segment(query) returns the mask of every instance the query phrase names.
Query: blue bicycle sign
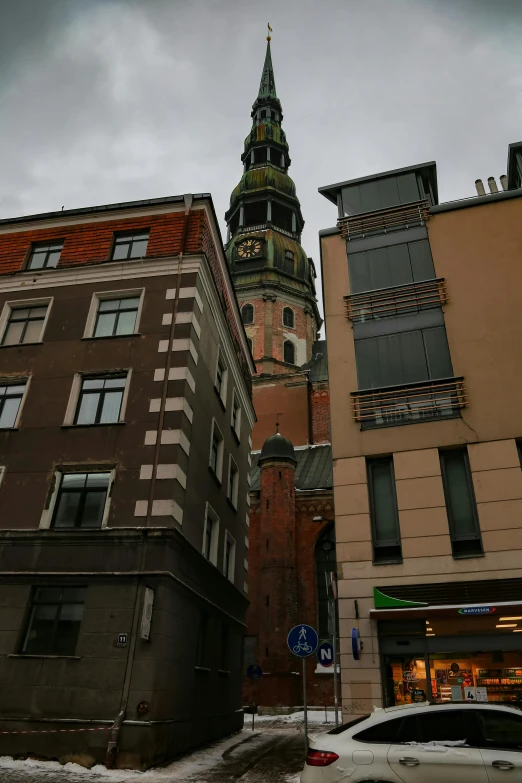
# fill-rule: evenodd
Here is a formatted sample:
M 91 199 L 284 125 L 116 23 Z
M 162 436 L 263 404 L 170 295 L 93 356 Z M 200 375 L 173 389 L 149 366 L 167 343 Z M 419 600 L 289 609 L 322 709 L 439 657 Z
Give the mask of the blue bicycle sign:
M 291 652 L 298 657 L 304 658 L 310 656 L 317 650 L 318 644 L 318 636 L 315 630 L 310 626 L 302 624 L 294 627 L 288 634 L 287 643 Z

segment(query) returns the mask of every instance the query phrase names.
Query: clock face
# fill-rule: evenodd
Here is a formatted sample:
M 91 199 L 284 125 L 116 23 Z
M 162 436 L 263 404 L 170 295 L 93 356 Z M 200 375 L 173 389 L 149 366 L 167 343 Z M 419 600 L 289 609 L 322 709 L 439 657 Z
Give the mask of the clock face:
M 238 246 L 238 254 L 240 258 L 251 258 L 260 254 L 261 250 L 261 242 L 256 239 L 248 239 L 241 242 Z

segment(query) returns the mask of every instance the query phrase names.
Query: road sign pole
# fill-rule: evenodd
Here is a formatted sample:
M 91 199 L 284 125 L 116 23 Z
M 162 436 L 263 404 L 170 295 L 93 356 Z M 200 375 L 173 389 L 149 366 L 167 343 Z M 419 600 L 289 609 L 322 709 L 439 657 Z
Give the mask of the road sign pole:
M 336 624 L 335 603 L 335 599 L 332 600 L 334 617 L 332 639 L 333 637 L 333 648 L 334 682 L 334 701 L 335 721 L 335 725 L 339 726 L 338 707 L 338 679 L 337 656 L 337 641 Z
M 303 685 L 303 694 L 304 716 L 304 733 L 305 755 L 306 756 L 308 752 L 308 731 L 307 708 L 306 678 L 306 659 L 304 656 L 302 659 Z

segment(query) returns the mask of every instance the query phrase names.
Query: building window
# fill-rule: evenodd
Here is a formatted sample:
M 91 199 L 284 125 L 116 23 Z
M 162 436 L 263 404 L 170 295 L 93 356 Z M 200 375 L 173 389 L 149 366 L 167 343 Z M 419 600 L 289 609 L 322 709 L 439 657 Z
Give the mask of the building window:
M 519 460 L 522 469 L 522 441 L 518 440 L 516 445 L 517 445 Z
M 295 348 L 294 344 L 290 341 L 285 341 L 283 347 L 283 358 L 286 363 L 295 364 Z
M 238 498 L 239 474 L 237 466 L 231 456 L 229 462 L 229 471 L 227 495 L 228 498 L 234 507 L 237 508 Z
M 295 270 L 295 266 L 294 253 L 289 250 L 285 251 L 284 259 L 283 270 L 290 275 L 294 275 Z
M 41 341 L 43 331 L 43 327 L 48 310 L 49 304 L 41 304 L 28 307 L 12 307 L 8 318 L 2 341 L 2 345 L 11 345 L 31 343 L 35 343 Z
M 225 535 L 224 548 L 223 568 L 223 572 L 226 578 L 233 582 L 234 581 L 235 561 L 235 542 L 232 536 L 227 531 Z
M 245 636 L 243 643 L 243 664 L 245 669 L 251 665 L 257 663 L 257 636 Z
M 222 476 L 223 454 L 224 446 L 223 437 L 214 419 L 213 422 L 211 436 L 211 440 L 210 459 L 209 463 L 210 467 L 218 479 L 221 481 Z
M 480 529 L 470 467 L 466 448 L 455 449 L 440 451 L 442 477 L 451 538 L 453 557 L 461 557 L 481 555 L 483 551 Z
M 26 389 L 26 382 L 19 384 L 8 384 L 0 382 L 0 429 L 14 428 L 17 422 L 22 400 Z
M 241 416 L 241 408 L 236 396 L 236 392 L 233 392 L 232 405 L 231 427 L 235 434 L 238 439 L 240 438 Z
M 253 357 L 253 342 L 252 338 L 247 338 L 247 341 L 250 351 Z
M 27 266 L 28 269 L 38 269 L 53 268 L 57 266 L 63 246 L 63 239 L 49 243 L 33 245 Z
M 86 376 L 82 380 L 74 424 L 79 425 L 102 424 L 119 422 L 123 397 L 127 380 L 127 375 L 111 375 L 107 376 Z
M 294 311 L 289 307 L 283 307 L 283 325 L 290 328 L 295 328 L 295 318 Z
M 116 235 L 112 252 L 112 260 L 121 260 L 139 258 L 145 257 L 146 253 L 149 236 L 149 231 L 130 234 Z
M 140 301 L 140 296 L 117 299 L 103 299 L 99 300 L 94 329 L 93 334 L 94 337 L 103 337 L 133 334 L 135 330 L 137 317 Z
M 331 620 L 329 623 L 329 599 L 327 583 L 328 575 L 336 571 L 336 547 L 335 530 L 333 525 L 326 527 L 319 536 L 316 543 L 315 548 L 316 582 L 318 622 L 318 631 L 320 639 L 330 639 L 332 635 Z
M 252 324 L 254 321 L 254 308 L 252 304 L 245 304 L 241 310 L 242 320 L 244 324 Z
M 226 406 L 226 398 L 228 375 L 228 370 L 220 352 L 219 352 L 216 366 L 215 385 L 216 390 L 224 406 Z
M 65 473 L 61 475 L 59 487 L 55 505 L 52 523 L 52 528 L 101 528 L 106 511 L 111 476 L 110 472 L 95 472 L 93 473 Z
M 392 457 L 367 460 L 368 482 L 372 531 L 373 557 L 375 563 L 386 562 L 401 562 L 402 554 L 398 510 L 395 489 L 395 482 Z
M 355 253 L 350 253 L 348 261 L 350 280 L 350 288 L 352 294 L 379 289 L 410 284 L 415 282 L 434 279 L 435 273 L 428 239 L 424 239 L 411 243 L 407 243 Z M 411 310 L 416 311 L 418 306 L 413 305 Z M 401 309 L 402 315 L 407 311 Z
M 219 536 L 219 518 L 211 507 L 207 502 L 205 513 L 205 519 L 203 535 L 203 544 L 202 553 L 205 558 L 214 565 L 217 565 L 218 544 Z
M 21 653 L 28 655 L 48 655 L 71 656 L 75 654 L 76 646 L 83 614 L 87 587 L 59 587 L 53 586 L 45 587 L 41 586 L 34 589 L 26 632 L 24 638 Z
M 198 634 L 198 639 L 196 659 L 196 666 L 200 668 L 208 668 L 210 648 L 209 630 L 210 620 L 208 613 L 202 612 L 200 616 L 200 620 Z

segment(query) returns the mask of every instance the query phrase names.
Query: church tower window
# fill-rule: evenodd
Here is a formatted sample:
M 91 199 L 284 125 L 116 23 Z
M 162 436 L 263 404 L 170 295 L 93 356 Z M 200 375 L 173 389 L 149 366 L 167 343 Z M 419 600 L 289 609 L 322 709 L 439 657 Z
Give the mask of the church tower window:
M 283 310 L 283 325 L 290 328 L 295 329 L 295 318 L 294 311 L 288 307 L 284 307 Z
M 294 276 L 295 272 L 294 254 L 291 250 L 286 250 L 284 258 L 284 264 L 283 268 L 285 272 Z
M 241 310 L 242 320 L 244 324 L 252 324 L 254 321 L 254 308 L 252 304 L 245 304 Z
M 286 363 L 295 364 L 295 348 L 294 343 L 288 340 L 284 342 L 283 349 L 283 358 Z

